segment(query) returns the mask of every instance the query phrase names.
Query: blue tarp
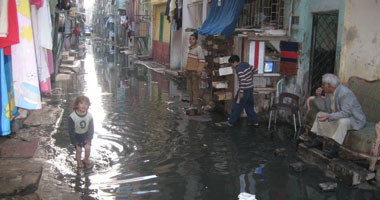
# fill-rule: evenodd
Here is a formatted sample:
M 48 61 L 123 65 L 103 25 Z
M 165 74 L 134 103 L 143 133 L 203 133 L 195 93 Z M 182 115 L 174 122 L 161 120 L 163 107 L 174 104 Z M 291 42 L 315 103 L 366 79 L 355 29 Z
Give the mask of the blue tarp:
M 233 34 L 235 27 L 237 21 L 241 13 L 244 4 L 244 0 L 221 0 L 220 7 L 218 4 L 218 0 L 213 0 L 211 6 L 209 13 L 205 21 L 202 26 L 197 32 L 198 33 L 204 35 L 225 35 L 229 37 Z

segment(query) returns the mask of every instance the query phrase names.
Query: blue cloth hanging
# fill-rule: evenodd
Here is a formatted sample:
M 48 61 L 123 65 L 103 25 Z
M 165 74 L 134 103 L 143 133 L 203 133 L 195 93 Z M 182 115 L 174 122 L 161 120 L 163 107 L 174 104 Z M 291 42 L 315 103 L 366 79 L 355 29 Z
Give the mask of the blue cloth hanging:
M 204 35 L 225 35 L 228 37 L 232 36 L 235 29 L 236 23 L 239 18 L 244 5 L 244 0 L 213 0 L 211 6 L 209 13 L 205 21 L 200 29 L 195 32 Z M 218 1 L 221 3 L 218 5 Z
M 5 72 L 5 64 L 4 49 L 0 49 L 0 87 L 1 99 L 0 103 L 1 113 L 0 112 L 1 116 L 0 115 L 1 121 L 0 128 L 1 132 L 1 136 L 5 136 L 10 134 L 11 133 L 10 128 L 10 119 L 11 113 L 9 104 L 8 93 L 6 77 Z

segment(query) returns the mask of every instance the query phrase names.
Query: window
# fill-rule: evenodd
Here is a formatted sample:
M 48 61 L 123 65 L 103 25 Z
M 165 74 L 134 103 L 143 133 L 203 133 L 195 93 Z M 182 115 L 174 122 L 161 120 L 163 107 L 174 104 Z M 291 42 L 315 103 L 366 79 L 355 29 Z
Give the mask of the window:
M 283 29 L 284 4 L 284 0 L 245 0 L 243 9 L 239 19 L 237 27 L 242 28 L 259 28 L 270 27 L 276 29 Z

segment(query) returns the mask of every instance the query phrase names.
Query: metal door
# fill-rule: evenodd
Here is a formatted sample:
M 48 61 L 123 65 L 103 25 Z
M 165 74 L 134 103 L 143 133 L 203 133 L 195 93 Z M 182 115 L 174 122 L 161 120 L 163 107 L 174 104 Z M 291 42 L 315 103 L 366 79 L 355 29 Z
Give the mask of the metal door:
M 311 44 L 310 74 L 310 92 L 313 96 L 316 89 L 321 86 L 322 75 L 326 73 L 333 73 L 336 65 L 336 52 L 337 38 L 338 16 L 338 12 L 332 13 L 326 13 L 314 14 L 313 19 L 312 46 Z

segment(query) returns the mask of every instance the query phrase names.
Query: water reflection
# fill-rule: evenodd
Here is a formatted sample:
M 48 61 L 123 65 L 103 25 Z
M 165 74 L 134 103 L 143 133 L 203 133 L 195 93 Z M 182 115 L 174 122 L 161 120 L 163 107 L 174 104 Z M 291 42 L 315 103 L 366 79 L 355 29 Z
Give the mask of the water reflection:
M 129 57 L 117 53 L 118 49 L 95 41 L 92 49 L 89 45 L 85 60 L 85 72 L 78 77 L 79 86 L 62 97 L 67 100 L 62 124 L 55 137 L 57 149 L 55 162 L 67 183 L 71 185 L 75 191 L 82 193 L 84 198 L 107 199 L 236 199 L 241 191 L 255 194 L 258 199 L 356 199 L 359 192 L 367 199 L 379 199 L 379 192 L 350 189 L 340 184 L 336 193 L 322 193 L 316 184 L 332 180 L 325 177 L 321 171 L 312 167 L 305 173 L 298 174 L 289 170 L 288 165 L 296 160 L 294 151 L 285 141 L 275 137 L 271 138 L 265 129 L 254 129 L 244 126 L 233 128 L 222 128 L 214 126 L 212 122 L 201 122 L 188 120 L 183 111 L 186 104 L 180 100 L 186 93 L 174 82 L 170 81 L 161 73 L 150 70 L 138 65 L 133 66 L 135 70 L 131 71 L 131 66 L 127 66 Z M 95 134 L 92 148 L 91 159 L 94 163 L 94 167 L 86 172 L 76 173 L 74 148 L 70 144 L 67 134 L 66 123 L 72 101 L 78 93 L 85 93 L 92 102 L 90 109 L 95 121 Z M 287 157 L 273 157 L 273 149 L 286 146 L 289 150 Z M 210 114 L 214 121 L 222 121 L 226 117 L 219 114 Z

